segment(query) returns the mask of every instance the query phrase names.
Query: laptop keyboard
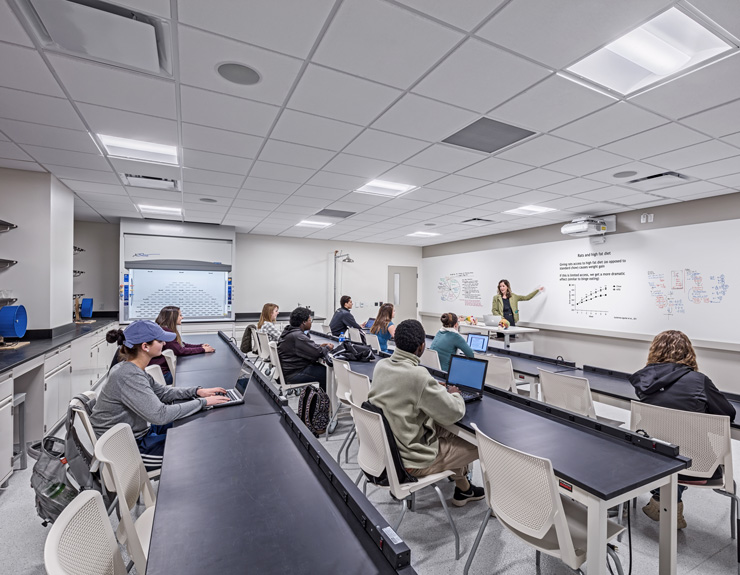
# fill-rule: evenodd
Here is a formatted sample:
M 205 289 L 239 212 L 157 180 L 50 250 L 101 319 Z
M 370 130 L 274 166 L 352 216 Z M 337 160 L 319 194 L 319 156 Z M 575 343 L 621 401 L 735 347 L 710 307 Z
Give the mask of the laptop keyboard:
M 480 395 L 476 393 L 461 391 L 461 395 L 465 402 L 466 401 L 471 401 L 475 400 L 480 399 Z

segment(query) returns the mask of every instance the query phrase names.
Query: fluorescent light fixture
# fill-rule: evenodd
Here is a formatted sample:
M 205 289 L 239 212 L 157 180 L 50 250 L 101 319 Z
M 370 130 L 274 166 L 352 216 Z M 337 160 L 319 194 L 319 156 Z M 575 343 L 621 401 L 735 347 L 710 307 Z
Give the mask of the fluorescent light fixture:
M 530 215 L 536 215 L 549 212 L 556 211 L 556 209 L 547 207 L 532 205 L 527 205 L 514 209 L 505 211 L 502 213 L 517 215 L 529 216 Z
M 567 71 L 624 95 L 637 91 L 730 50 L 732 46 L 677 8 L 671 8 L 568 68 Z
M 178 165 L 178 160 L 177 147 L 173 146 L 135 140 L 106 135 L 98 134 L 98 137 L 105 148 L 109 156 L 137 160 L 160 163 L 173 164 Z
M 407 237 L 421 237 L 425 238 L 428 237 L 438 236 L 441 234 L 437 233 L 427 232 L 420 231 L 415 232 L 410 234 L 407 234 Z
M 418 188 L 418 186 L 398 183 L 380 180 L 374 180 L 354 191 L 356 192 L 391 197 L 397 197 Z
M 324 222 L 309 220 L 304 220 L 295 225 L 298 227 L 321 228 L 326 228 L 331 226 L 334 224 L 329 222 Z
M 145 212 L 159 214 L 177 215 L 181 215 L 182 211 L 181 208 L 160 206 L 144 205 L 138 204 L 140 211 Z

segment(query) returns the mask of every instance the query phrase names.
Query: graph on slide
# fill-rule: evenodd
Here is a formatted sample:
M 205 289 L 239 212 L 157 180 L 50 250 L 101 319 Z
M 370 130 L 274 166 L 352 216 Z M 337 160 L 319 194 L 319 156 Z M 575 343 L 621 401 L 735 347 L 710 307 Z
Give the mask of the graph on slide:
M 597 286 L 589 286 L 588 289 L 579 289 L 577 284 L 571 283 L 569 286 L 569 304 L 572 311 L 576 313 L 592 316 L 606 316 L 611 312 L 610 305 L 610 297 L 622 290 L 622 286 L 612 284 Z

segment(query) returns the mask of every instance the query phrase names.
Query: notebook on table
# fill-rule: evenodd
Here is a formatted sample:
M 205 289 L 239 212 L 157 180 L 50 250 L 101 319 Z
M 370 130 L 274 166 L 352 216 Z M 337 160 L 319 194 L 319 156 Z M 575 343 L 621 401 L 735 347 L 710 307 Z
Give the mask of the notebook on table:
M 210 407 L 217 408 L 235 405 L 240 405 L 244 403 L 244 396 L 250 380 L 254 375 L 251 367 L 245 359 L 242 365 L 239 376 L 233 389 L 226 390 L 226 395 L 230 399 L 227 402 L 216 404 Z
M 489 341 L 488 335 L 470 333 L 467 336 L 467 343 L 473 350 L 478 353 L 486 353 L 488 349 L 488 345 Z
M 468 403 L 482 399 L 485 380 L 488 365 L 487 361 L 483 359 L 471 358 L 464 356 L 453 355 L 451 358 L 446 384 L 458 387 L 465 402 Z

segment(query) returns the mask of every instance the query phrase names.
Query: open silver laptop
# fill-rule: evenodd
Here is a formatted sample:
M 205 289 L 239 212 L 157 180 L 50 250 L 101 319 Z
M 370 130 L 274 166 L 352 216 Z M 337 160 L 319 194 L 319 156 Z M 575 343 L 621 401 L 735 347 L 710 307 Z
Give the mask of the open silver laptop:
M 238 378 L 233 389 L 226 390 L 226 394 L 229 398 L 229 401 L 222 403 L 213 405 L 212 408 L 217 408 L 234 405 L 239 405 L 244 403 L 244 395 L 250 380 L 253 375 L 253 370 L 250 364 L 245 360 L 242 365 Z
M 498 326 L 501 320 L 501 315 L 484 314 L 483 318 L 484 320 L 484 324 L 487 326 Z

